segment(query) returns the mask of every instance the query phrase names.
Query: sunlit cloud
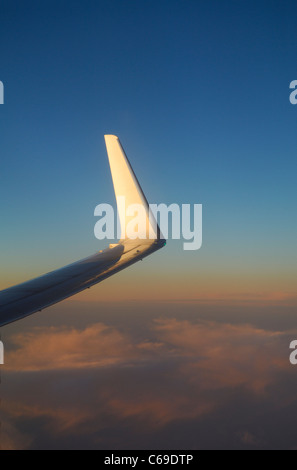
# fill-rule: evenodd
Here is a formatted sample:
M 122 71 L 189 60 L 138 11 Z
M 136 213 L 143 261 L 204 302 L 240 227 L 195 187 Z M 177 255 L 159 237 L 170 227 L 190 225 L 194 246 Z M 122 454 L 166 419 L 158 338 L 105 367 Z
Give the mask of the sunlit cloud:
M 54 439 L 67 440 L 71 436 L 78 436 L 99 446 L 104 446 L 106 427 L 116 428 L 123 437 L 108 443 L 112 448 L 117 447 L 128 431 L 136 438 L 136 429 L 146 430 L 144 434 L 152 436 L 164 429 L 168 429 L 176 423 L 200 423 L 206 416 L 210 416 L 231 405 L 234 394 L 249 396 L 249 400 L 263 400 L 269 387 L 274 386 L 280 375 L 288 372 L 288 360 L 279 353 L 285 333 L 261 329 L 249 324 L 236 325 L 195 319 L 182 319 L 171 316 L 143 319 L 145 326 L 145 336 L 130 328 L 120 329 L 99 322 L 82 328 L 51 327 L 33 328 L 26 333 L 13 335 L 10 340 L 14 348 L 7 352 L 5 370 L 10 379 L 15 381 L 12 393 L 2 402 L 8 429 L 18 429 L 19 423 L 30 422 L 31 433 L 23 435 L 20 431 L 16 443 L 7 434 L 6 447 L 31 447 L 37 438 L 37 429 L 42 428 L 42 435 L 51 443 Z M 240 445 L 256 447 L 259 438 L 247 428 L 238 430 L 237 438 Z M 21 383 L 20 389 L 15 383 Z
M 160 334 L 162 341 L 174 348 L 177 354 L 189 359 L 182 367 L 180 373 L 187 376 L 188 380 L 196 382 L 204 389 L 215 389 L 226 387 L 244 386 L 255 391 L 262 391 L 273 380 L 275 371 L 287 368 L 287 361 L 279 357 L 279 342 L 282 337 L 283 333 L 266 331 L 249 325 L 242 325 L 220 324 L 213 322 L 207 322 L 194 324 L 190 321 L 171 318 L 164 320 L 156 320 L 156 329 Z
M 295 371 L 289 363 L 288 338 L 294 337 L 295 313 L 294 303 L 285 308 L 257 307 L 251 302 L 242 304 L 236 301 L 225 305 L 203 301 L 149 304 L 136 302 L 88 304 L 71 301 L 24 321 L 22 325 L 15 324 L 4 330 L 5 360 L 3 375 L 2 398 L 3 423 L 7 423 L 6 428 L 20 433 L 15 443 L 8 432 L 5 445 L 18 448 L 71 448 L 77 446 L 84 448 L 127 448 L 130 442 L 135 443 L 135 448 L 158 448 L 159 443 L 166 443 L 171 449 L 181 445 L 202 448 L 210 442 L 220 442 L 225 432 L 230 434 L 225 446 L 233 439 L 239 447 L 262 447 L 264 441 L 256 426 L 249 425 L 249 418 L 257 405 L 269 415 L 286 406 L 294 406 L 295 395 L 287 384 L 292 382 Z M 182 438 L 177 443 L 175 439 L 177 431 Z M 242 423 L 242 412 L 247 418 Z
M 188 320 L 180 320 L 175 318 L 155 319 L 149 331 L 149 337 L 143 341 L 101 323 L 91 325 L 81 330 L 52 327 L 48 328 L 36 328 L 26 333 L 13 336 L 11 340 L 15 346 L 14 350 L 7 352 L 5 370 L 10 371 L 36 371 L 96 368 L 126 365 L 132 366 L 147 361 L 184 359 L 183 367 L 179 373 L 186 375 L 190 382 L 203 375 L 203 388 L 244 385 L 255 390 L 263 389 L 273 375 L 273 370 L 287 366 L 285 360 L 279 357 L 278 346 L 283 333 L 263 330 L 247 324 L 243 325 L 220 324 L 215 322 L 204 322 L 194 323 Z
M 82 330 L 72 329 L 70 330 L 53 327 L 49 328 L 37 328 L 24 334 L 18 334 L 13 337 L 12 341 L 15 345 L 16 349 L 8 353 L 6 357 L 6 370 L 23 371 L 74 369 L 104 367 L 118 364 L 124 361 L 129 361 L 135 355 L 135 351 L 128 338 L 116 330 L 99 323 Z

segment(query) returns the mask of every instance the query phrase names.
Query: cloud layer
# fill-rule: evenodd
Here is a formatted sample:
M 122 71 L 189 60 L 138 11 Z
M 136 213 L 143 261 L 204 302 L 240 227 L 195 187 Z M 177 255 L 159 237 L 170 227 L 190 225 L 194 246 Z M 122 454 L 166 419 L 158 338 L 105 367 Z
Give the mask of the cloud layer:
M 136 325 L 133 316 L 126 318 L 122 328 L 102 322 L 88 323 L 79 327 L 54 326 L 32 327 L 22 334 L 15 332 L 10 336 L 10 347 L 5 359 L 4 379 L 1 389 L 2 399 L 2 448 L 100 448 L 104 449 L 131 448 L 258 448 L 271 446 L 276 436 L 269 437 L 270 429 L 265 430 L 269 416 L 279 414 L 282 408 L 295 407 L 295 395 L 287 386 L 288 382 L 296 383 L 292 369 L 288 362 L 288 338 L 286 332 L 270 331 L 248 323 L 232 324 L 228 322 L 201 319 L 187 314 L 185 305 L 183 315 L 150 313 L 141 318 L 141 327 Z

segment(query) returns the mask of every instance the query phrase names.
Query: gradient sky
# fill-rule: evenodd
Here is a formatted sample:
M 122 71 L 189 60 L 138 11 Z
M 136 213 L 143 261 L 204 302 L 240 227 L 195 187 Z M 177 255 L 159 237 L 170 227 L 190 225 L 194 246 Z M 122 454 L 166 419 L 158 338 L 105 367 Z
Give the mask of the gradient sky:
M 148 267 L 162 271 L 162 278 L 179 267 L 191 276 L 203 274 L 202 291 L 216 291 L 214 286 L 229 279 L 230 291 L 247 292 L 275 289 L 292 293 L 295 289 L 296 261 L 296 220 L 294 216 L 296 196 L 296 139 L 297 109 L 289 103 L 289 83 L 296 78 L 295 2 L 194 1 L 130 2 L 113 1 L 85 2 L 78 1 L 10 2 L 2 1 L 0 38 L 1 78 L 5 86 L 5 105 L 0 108 L 1 138 L 1 288 L 60 266 L 94 252 L 102 246 L 93 236 L 95 206 L 102 202 L 115 202 L 103 137 L 104 133 L 118 134 L 150 202 L 203 203 L 203 249 L 195 253 L 183 253 L 181 242 L 169 244 L 165 252 L 148 261 L 145 268 L 136 267 L 137 277 Z
M 33 337 L 43 321 L 46 335 L 51 335 L 51 313 L 74 309 L 73 314 L 60 321 L 70 336 L 83 304 L 87 323 L 80 325 L 83 342 L 89 324 L 97 324 L 92 315 L 96 303 L 120 302 L 125 312 L 131 301 L 137 301 L 137 311 L 141 311 L 146 300 L 154 301 L 155 321 L 161 321 L 164 304 L 169 312 L 174 306 L 171 321 L 181 321 L 188 308 L 198 308 L 197 300 L 216 307 L 220 305 L 232 342 L 236 336 L 228 328 L 243 311 L 248 337 L 253 337 L 254 320 L 263 307 L 265 320 L 270 308 L 273 325 L 262 325 L 269 343 L 270 328 L 284 334 L 294 326 L 281 323 L 283 310 L 297 305 L 296 206 L 296 153 L 297 107 L 289 103 L 289 82 L 297 79 L 296 2 L 292 0 L 226 0 L 98 1 L 1 1 L 0 6 L 0 78 L 5 88 L 5 104 L 0 107 L 1 156 L 0 189 L 1 227 L 0 290 L 89 255 L 107 245 L 95 239 L 93 231 L 96 220 L 93 214 L 96 204 L 115 202 L 103 135 L 109 133 L 118 135 L 150 203 L 203 203 L 203 246 L 198 252 L 183 252 L 182 241 L 170 241 L 163 250 L 88 291 L 32 320 L 25 320 L 7 331 L 7 341 L 31 326 Z M 25 339 L 16 341 L 8 375 L 25 366 L 18 358 L 17 351 L 24 357 Z M 158 327 L 151 327 L 151 341 L 172 344 L 168 333 L 160 339 Z M 138 334 L 134 332 L 130 341 L 138 346 L 127 354 L 130 362 L 139 351 Z M 240 432 L 253 447 L 253 435 L 244 429 Z M 33 439 L 19 447 L 39 445 Z M 99 334 L 105 321 L 99 315 Z M 120 322 L 112 326 L 122 335 Z M 181 352 L 180 358 L 188 357 L 188 352 Z M 230 306 L 238 313 L 230 316 Z M 198 343 L 201 332 L 195 329 Z M 92 347 L 86 360 L 91 361 Z M 209 334 L 206 326 L 201 335 Z M 33 343 L 35 353 L 40 345 Z M 203 348 L 197 354 L 208 354 Z M 213 409 L 207 401 L 206 410 Z

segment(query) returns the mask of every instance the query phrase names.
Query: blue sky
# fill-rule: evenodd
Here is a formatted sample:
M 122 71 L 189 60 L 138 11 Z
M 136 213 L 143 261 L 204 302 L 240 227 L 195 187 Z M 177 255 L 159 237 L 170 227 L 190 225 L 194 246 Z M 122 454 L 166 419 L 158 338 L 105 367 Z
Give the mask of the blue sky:
M 250 273 L 274 269 L 296 273 L 296 221 L 294 217 L 296 196 L 296 139 L 297 109 L 289 103 L 289 83 L 297 77 L 295 31 L 296 4 L 292 1 L 208 1 L 184 1 L 138 2 L 134 1 L 10 2 L 2 1 L 1 6 L 0 50 L 1 61 L 0 78 L 5 84 L 5 105 L 0 108 L 1 142 L 1 216 L 2 264 L 11 275 L 26 271 L 37 274 L 84 256 L 101 247 L 93 234 L 95 206 L 102 202 L 115 202 L 103 138 L 104 133 L 118 134 L 150 202 L 203 203 L 203 249 L 193 254 L 182 253 L 182 244 L 171 243 L 159 262 L 173 268 L 176 257 L 193 271 L 197 262 L 206 270 L 211 266 L 219 272 L 228 264 L 231 271 L 245 264 Z

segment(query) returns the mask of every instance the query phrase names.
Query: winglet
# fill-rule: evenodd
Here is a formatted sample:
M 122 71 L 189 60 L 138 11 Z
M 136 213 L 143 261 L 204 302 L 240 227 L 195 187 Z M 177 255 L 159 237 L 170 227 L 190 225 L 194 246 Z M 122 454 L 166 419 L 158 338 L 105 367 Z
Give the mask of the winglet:
M 130 163 L 126 155 L 118 137 L 113 135 L 104 135 L 113 182 L 117 203 L 121 229 L 121 239 L 124 240 L 127 238 L 127 227 L 129 223 L 133 218 L 133 205 L 141 206 L 142 210 L 145 215 L 146 222 L 144 226 L 138 228 L 139 239 L 160 239 L 160 231 L 156 222 L 150 210 L 149 205 Z M 127 208 L 131 207 L 131 212 L 127 216 Z

